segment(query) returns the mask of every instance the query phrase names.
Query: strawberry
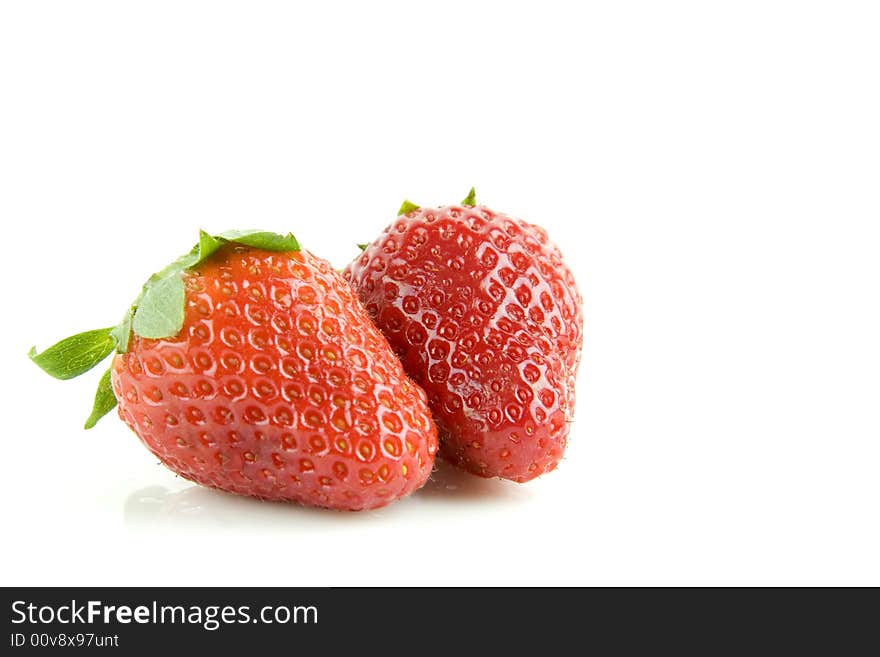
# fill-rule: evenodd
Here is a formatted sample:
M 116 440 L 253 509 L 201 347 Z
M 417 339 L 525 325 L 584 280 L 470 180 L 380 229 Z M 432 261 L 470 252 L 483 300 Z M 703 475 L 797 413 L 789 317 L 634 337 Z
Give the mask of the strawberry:
M 156 457 L 173 471 L 198 484 L 248 496 L 347 510 L 381 507 L 418 489 L 431 474 L 438 438 L 423 391 L 409 380 L 394 354 L 339 274 L 325 261 L 301 249 L 293 237 L 249 230 L 211 237 L 203 232 L 194 250 L 151 278 L 119 326 L 78 334 L 30 357 L 56 378 L 71 378 L 88 370 L 115 350 L 111 365 L 101 380 L 87 429 L 118 403 L 118 414 Z
M 397 219 L 342 272 L 404 364 L 405 371 L 425 390 L 441 435 L 440 455 L 474 474 L 525 482 L 555 468 L 563 455 L 574 410 L 574 381 L 580 358 L 583 328 L 581 297 L 560 252 L 541 228 L 475 204 L 473 188 L 462 204 L 431 209 L 404 202 Z

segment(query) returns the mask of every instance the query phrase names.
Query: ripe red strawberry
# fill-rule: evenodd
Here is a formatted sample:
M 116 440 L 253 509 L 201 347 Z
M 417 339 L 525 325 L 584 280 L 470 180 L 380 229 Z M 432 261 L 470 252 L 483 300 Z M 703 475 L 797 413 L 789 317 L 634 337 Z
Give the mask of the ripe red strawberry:
M 153 277 L 121 326 L 77 335 L 31 357 L 52 375 L 66 379 L 90 368 L 116 348 L 119 352 L 102 380 L 87 429 L 118 402 L 120 416 L 158 459 L 181 476 L 203 485 L 245 495 L 355 511 L 382 506 L 419 488 L 431 474 L 438 438 L 422 390 L 408 379 L 396 357 L 339 274 L 325 261 L 299 249 L 293 237 L 253 232 L 229 233 L 213 238 L 205 234 L 191 253 Z
M 398 218 L 344 270 L 344 277 L 351 283 L 369 313 L 402 360 L 407 373 L 425 390 L 441 436 L 440 455 L 476 474 L 525 482 L 556 467 L 566 446 L 574 405 L 574 380 L 580 358 L 582 339 L 582 302 L 571 273 L 543 229 L 474 204 L 473 190 L 461 205 L 424 209 L 405 201 Z

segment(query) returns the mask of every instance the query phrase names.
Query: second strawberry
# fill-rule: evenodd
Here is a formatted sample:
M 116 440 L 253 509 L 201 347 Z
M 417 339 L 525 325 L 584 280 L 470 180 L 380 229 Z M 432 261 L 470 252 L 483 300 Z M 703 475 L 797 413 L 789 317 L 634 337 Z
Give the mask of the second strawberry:
M 555 468 L 564 454 L 574 410 L 574 381 L 580 359 L 582 336 L 582 302 L 573 277 L 560 252 L 542 228 L 474 204 L 474 191 L 459 205 L 423 209 L 406 201 L 395 221 L 344 270 L 344 275 L 404 364 L 405 371 L 425 390 L 441 436 L 440 455 L 475 474 L 525 482 Z

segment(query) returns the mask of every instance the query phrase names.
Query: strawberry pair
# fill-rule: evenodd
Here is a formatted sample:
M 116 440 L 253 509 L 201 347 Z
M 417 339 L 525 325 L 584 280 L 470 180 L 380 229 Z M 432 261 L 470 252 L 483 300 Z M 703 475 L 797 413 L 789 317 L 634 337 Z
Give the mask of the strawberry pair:
M 570 271 L 543 229 L 475 204 L 473 190 L 460 205 L 427 209 L 405 202 L 397 219 L 340 274 L 325 261 L 300 248 L 294 237 L 259 231 L 233 231 L 214 236 L 203 233 L 192 250 L 150 278 L 118 326 L 80 333 L 30 357 L 45 371 L 61 380 L 79 376 L 116 352 L 99 383 L 87 429 L 117 405 L 119 415 L 168 468 L 196 483 L 240 494 L 338 509 L 355 510 L 381 507 L 420 488 L 430 476 L 436 454 L 477 475 L 525 482 L 555 468 L 564 453 L 574 406 L 574 383 L 582 342 L 581 299 Z

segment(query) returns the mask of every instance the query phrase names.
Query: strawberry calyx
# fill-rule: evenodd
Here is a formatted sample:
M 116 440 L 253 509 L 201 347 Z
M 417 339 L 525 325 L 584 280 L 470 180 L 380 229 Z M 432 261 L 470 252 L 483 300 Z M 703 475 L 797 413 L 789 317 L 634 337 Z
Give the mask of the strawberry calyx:
M 398 211 L 398 216 L 404 215 L 414 211 L 420 209 L 420 206 L 413 203 L 408 200 L 404 200 Z
M 83 332 L 63 339 L 40 353 L 33 346 L 28 353 L 29 358 L 46 373 L 58 379 L 65 380 L 79 376 L 95 367 L 113 352 L 126 353 L 132 332 L 143 338 L 158 339 L 176 336 L 183 327 L 185 308 L 185 292 L 183 273 L 205 261 L 227 242 L 275 252 L 295 252 L 300 250 L 300 245 L 291 233 L 285 235 L 259 230 L 229 231 L 213 236 L 200 229 L 199 241 L 190 251 L 150 277 L 141 290 L 139 295 L 116 326 Z M 86 429 L 92 428 L 98 420 L 115 407 L 117 402 L 110 383 L 109 367 L 100 379 L 90 415 L 85 424 Z
M 405 199 L 401 205 L 397 213 L 397 216 L 401 216 L 406 215 L 416 210 L 421 209 L 421 206 L 417 205 L 406 199 Z M 467 196 L 461 201 L 460 205 L 467 207 L 475 207 L 476 203 L 476 197 L 475 188 L 471 187 Z M 359 243 L 355 245 L 360 249 L 361 253 L 366 250 L 370 243 Z
M 415 204 L 408 200 L 404 200 L 397 214 L 399 216 L 405 215 L 416 210 L 421 209 L 419 205 Z M 475 207 L 476 203 L 476 195 L 475 188 L 471 187 L 467 196 L 461 201 L 460 205 L 468 207 Z

